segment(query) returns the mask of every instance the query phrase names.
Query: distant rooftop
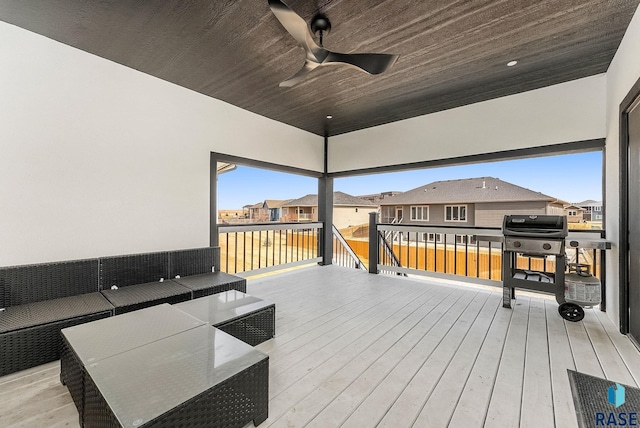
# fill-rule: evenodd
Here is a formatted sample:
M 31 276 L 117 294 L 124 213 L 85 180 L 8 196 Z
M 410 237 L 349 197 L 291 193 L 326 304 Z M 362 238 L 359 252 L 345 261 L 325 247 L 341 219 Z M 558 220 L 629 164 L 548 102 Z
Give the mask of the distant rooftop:
M 333 193 L 333 206 L 341 206 L 374 207 L 378 205 L 370 201 L 338 191 Z M 313 207 L 318 206 L 318 198 L 317 194 L 309 194 L 300 198 L 289 201 L 282 206 L 293 207 Z
M 358 196 L 358 199 L 359 198 L 370 201 L 376 204 L 378 204 L 383 200 L 390 197 L 404 193 L 400 191 L 386 191 L 384 192 L 378 193 Z
M 558 199 L 551 196 L 509 183 L 493 177 L 474 178 L 440 181 L 433 182 L 380 201 L 380 205 L 401 205 L 435 203 L 433 204 L 456 203 L 508 202 L 513 201 L 557 201 Z
M 279 208 L 285 205 L 287 205 L 285 204 L 291 200 L 265 200 L 263 206 L 265 208 L 273 209 L 275 208 Z
M 588 200 L 587 200 L 573 204 L 581 207 L 592 206 L 602 206 L 602 201 Z

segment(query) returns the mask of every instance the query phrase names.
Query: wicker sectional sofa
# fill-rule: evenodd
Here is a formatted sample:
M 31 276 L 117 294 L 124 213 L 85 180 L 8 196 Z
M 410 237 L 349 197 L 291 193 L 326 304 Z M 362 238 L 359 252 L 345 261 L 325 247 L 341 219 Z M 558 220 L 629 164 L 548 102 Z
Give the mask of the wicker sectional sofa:
M 246 280 L 220 272 L 211 272 L 218 248 L 199 248 L 186 250 L 130 255 L 0 268 L 0 376 L 52 361 L 60 358 L 61 343 L 60 330 L 67 327 L 163 303 L 175 303 L 206 295 L 234 289 L 246 293 Z

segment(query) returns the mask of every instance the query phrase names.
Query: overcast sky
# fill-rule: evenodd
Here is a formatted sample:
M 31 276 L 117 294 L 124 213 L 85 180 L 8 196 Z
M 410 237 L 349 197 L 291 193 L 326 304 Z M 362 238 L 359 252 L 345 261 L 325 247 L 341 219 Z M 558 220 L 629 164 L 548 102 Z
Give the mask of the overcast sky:
M 339 178 L 334 181 L 334 190 L 341 191 L 355 196 L 390 191 L 406 191 L 435 181 L 490 176 L 570 202 L 579 202 L 587 199 L 602 200 L 602 153 L 598 151 L 588 153 L 496 162 L 450 167 L 425 169 L 412 171 L 370 175 L 347 178 Z M 240 166 L 236 170 L 219 175 L 218 184 L 218 209 L 239 209 L 246 205 L 253 204 L 269 199 L 295 199 L 311 193 L 317 193 L 317 179 Z

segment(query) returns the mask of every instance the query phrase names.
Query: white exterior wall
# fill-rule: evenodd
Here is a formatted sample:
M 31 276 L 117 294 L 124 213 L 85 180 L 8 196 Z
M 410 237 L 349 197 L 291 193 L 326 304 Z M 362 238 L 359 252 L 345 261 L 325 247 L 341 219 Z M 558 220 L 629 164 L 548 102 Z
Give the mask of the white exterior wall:
M 619 240 L 619 219 L 620 215 L 619 182 L 620 161 L 619 142 L 619 111 L 620 105 L 634 84 L 640 77 L 640 12 L 636 11 L 616 54 L 607 72 L 607 101 L 606 105 L 607 131 L 605 162 L 606 174 L 606 224 L 607 238 L 613 242 L 612 249 L 606 259 L 607 309 L 607 315 L 613 320 L 615 324 L 619 326 L 619 259 L 620 255 Z
M 209 153 L 213 151 L 318 171 L 323 171 L 323 138 L 257 115 L 5 23 L 0 23 L 0 266 L 204 246 L 209 245 Z
M 598 75 L 535 90 L 357 131 L 329 138 L 329 172 L 335 172 L 450 158 L 602 138 L 606 135 L 605 119 L 606 75 Z

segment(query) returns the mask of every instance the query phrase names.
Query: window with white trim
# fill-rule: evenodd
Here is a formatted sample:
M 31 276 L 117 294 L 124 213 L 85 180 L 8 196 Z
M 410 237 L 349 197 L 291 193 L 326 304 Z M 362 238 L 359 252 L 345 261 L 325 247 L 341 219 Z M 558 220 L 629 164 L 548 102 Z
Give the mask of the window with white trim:
M 443 234 L 439 233 L 423 233 L 423 240 L 429 242 L 442 242 L 443 240 Z
M 474 239 L 473 235 L 456 235 L 456 242 L 459 244 L 467 244 L 474 245 L 476 244 L 476 240 Z
M 412 221 L 428 221 L 429 219 L 429 206 L 411 206 L 410 210 L 411 216 L 412 217 L 410 217 Z
M 569 216 L 577 216 L 577 211 L 571 210 L 569 210 L 568 213 Z
M 465 222 L 467 221 L 466 217 L 467 205 L 446 205 L 445 208 L 445 222 Z

